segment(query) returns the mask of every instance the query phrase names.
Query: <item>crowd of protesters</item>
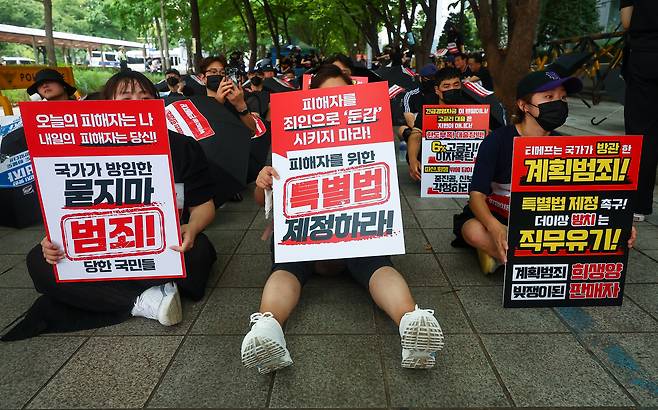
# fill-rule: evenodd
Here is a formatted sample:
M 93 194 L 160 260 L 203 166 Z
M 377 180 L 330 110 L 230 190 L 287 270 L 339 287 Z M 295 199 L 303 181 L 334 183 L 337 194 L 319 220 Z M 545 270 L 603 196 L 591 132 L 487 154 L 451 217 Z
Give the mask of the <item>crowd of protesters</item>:
M 215 217 L 215 208 L 221 204 L 213 184 L 214 170 L 197 142 L 171 131 L 169 137 L 175 181 L 183 186 L 186 211 L 182 220 L 182 245 L 176 249 L 185 254 L 187 277 L 179 280 L 115 281 L 88 283 L 56 283 L 52 267 L 64 257 L 62 250 L 45 238 L 27 254 L 28 271 L 40 296 L 22 321 L 4 336 L 4 340 L 24 339 L 45 332 L 64 332 L 116 324 L 135 316 L 150 318 L 164 325 L 174 325 L 182 320 L 180 295 L 196 301 L 203 297 L 209 271 L 216 258 L 213 245 L 202 232 Z M 433 310 L 418 308 L 404 277 L 404 273 L 397 270 L 388 256 L 382 256 L 326 261 L 275 263 L 273 249 L 270 275 L 264 287 L 259 310 L 250 317 L 251 327 L 242 344 L 241 357 L 244 365 L 266 373 L 291 365 L 292 360 L 281 328 L 297 304 L 304 285 L 312 275 L 347 272 L 369 292 L 373 300 L 399 328 L 402 351 L 402 367 L 429 368 L 435 364 L 436 354 L 443 346 L 443 334 Z M 310 89 L 352 85 L 351 77 L 359 70 L 368 70 L 361 56 L 355 60 L 340 54 L 324 59 L 314 54 L 304 55 L 294 47 L 285 58 L 275 59 L 268 55 L 256 68 L 246 69 L 241 53 L 204 58 L 197 73 L 184 75 L 173 69 L 165 70 L 163 82 L 154 85 L 142 74 L 125 69 L 114 75 L 98 94 L 88 95 L 88 99 L 123 100 L 164 98 L 166 104 L 198 96 L 222 106 L 253 136 L 259 119 L 270 121 L 270 95 L 280 86 L 293 90 L 301 88 L 301 73 L 313 74 Z M 583 84 L 576 78 L 563 78 L 551 71 L 531 72 L 518 83 L 512 122 L 492 118 L 491 132 L 481 144 L 474 169 L 468 204 L 454 216 L 454 246 L 467 246 L 476 249 L 483 273 L 492 275 L 507 261 L 507 209 L 501 201 L 490 201 L 490 195 L 509 199 L 513 141 L 516 136 L 537 136 L 560 135 L 556 130 L 565 123 L 568 115 L 567 96 L 580 91 Z M 495 81 L 487 69 L 482 53 L 465 54 L 457 35 L 457 43 L 446 50 L 437 50 L 430 63 L 413 72 L 415 88 L 406 90 L 400 97 L 401 116 L 393 124 L 400 140 L 408 145 L 409 176 L 415 181 L 421 178 L 420 153 L 422 106 L 429 104 L 457 104 L 474 103 L 463 88 L 465 83 L 475 83 L 487 90 L 493 90 Z M 28 92 L 48 101 L 72 99 L 76 90 L 56 71 L 45 69 L 40 72 Z M 387 47 L 371 61 L 373 70 L 391 67 L 413 68 L 413 56 L 407 51 Z M 262 206 L 278 174 L 271 166 L 261 163 L 254 175 L 256 201 Z M 634 40 L 638 58 L 655 58 L 640 49 L 645 43 Z M 627 246 L 633 247 L 636 235 L 634 227 Z M 650 205 L 641 212 L 651 213 Z M 632 78 L 639 83 L 644 77 Z M 644 144 L 654 149 L 656 144 Z

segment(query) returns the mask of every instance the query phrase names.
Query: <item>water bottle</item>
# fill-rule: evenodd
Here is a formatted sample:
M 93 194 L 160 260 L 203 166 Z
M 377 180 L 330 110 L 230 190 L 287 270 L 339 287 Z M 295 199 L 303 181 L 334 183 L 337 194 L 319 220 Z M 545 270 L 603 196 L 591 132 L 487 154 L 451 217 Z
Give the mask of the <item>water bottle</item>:
M 401 141 L 399 145 L 398 157 L 398 161 L 401 162 L 406 162 L 407 150 L 407 145 L 405 141 Z

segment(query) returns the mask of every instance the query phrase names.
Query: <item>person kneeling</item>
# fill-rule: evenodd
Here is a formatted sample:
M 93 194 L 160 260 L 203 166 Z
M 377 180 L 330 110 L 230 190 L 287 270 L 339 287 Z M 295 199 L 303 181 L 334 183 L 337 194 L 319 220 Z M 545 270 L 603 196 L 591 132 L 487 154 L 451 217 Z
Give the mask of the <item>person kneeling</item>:
M 264 287 L 259 311 L 250 316 L 251 329 L 242 342 L 241 355 L 243 365 L 248 368 L 257 368 L 260 373 L 266 373 L 289 366 L 293 363 L 288 350 L 281 325 L 286 321 L 297 304 L 304 284 L 315 274 L 339 273 L 346 270 L 363 286 L 367 288 L 374 301 L 399 327 L 402 349 L 402 367 L 422 369 L 434 367 L 435 355 L 444 345 L 442 330 L 432 310 L 420 309 L 415 303 L 405 279 L 394 267 L 389 256 L 375 256 L 338 260 L 274 263 L 274 246 L 272 241 L 273 263 L 270 276 Z M 327 65 L 320 68 L 311 82 L 311 88 L 323 88 L 352 85 L 351 79 L 334 65 Z M 262 207 L 265 201 L 265 190 L 272 189 L 273 178 L 278 179 L 278 173 L 270 166 L 262 168 L 256 181 L 255 197 Z

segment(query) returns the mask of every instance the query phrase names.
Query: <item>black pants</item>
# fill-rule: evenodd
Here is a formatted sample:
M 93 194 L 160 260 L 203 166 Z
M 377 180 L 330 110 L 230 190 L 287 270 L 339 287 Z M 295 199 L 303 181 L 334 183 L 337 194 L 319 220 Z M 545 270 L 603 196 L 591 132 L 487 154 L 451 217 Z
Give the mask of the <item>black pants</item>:
M 653 203 L 653 194 L 656 181 L 656 170 L 658 163 L 658 73 L 658 52 L 645 52 L 631 51 L 625 77 L 626 81 L 625 110 L 625 130 L 628 135 L 644 135 L 638 182 L 638 189 L 635 202 L 635 212 L 648 215 L 652 213 Z
M 82 310 L 107 313 L 115 312 L 122 313 L 130 312 L 138 296 L 144 291 L 150 287 L 173 281 L 169 279 L 112 281 L 56 283 L 53 267 L 45 261 L 39 244 L 28 253 L 27 262 L 28 271 L 38 292 L 51 297 L 57 301 Z M 201 233 L 196 238 L 194 247 L 184 254 L 187 278 L 172 280 L 178 285 L 181 295 L 194 300 L 199 300 L 203 297 L 211 266 L 216 259 L 216 253 L 214 247 L 205 234 Z

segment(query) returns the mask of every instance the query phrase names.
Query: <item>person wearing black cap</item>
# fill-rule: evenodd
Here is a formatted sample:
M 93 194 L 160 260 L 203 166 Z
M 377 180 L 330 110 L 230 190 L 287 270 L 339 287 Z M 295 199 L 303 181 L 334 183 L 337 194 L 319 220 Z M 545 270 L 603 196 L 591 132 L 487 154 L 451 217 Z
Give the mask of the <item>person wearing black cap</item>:
M 66 82 L 62 74 L 55 70 L 46 68 L 36 73 L 35 78 L 35 82 L 26 90 L 29 95 L 37 94 L 47 101 L 59 101 L 72 99 L 77 89 Z
M 261 66 L 260 70 L 263 74 L 264 79 L 265 78 L 270 78 L 275 77 L 276 73 L 276 71 L 272 65 L 270 64 L 266 64 L 262 66 Z
M 626 89 L 624 109 L 625 129 L 627 135 L 644 135 L 634 212 L 636 221 L 643 221 L 653 210 L 653 196 L 656 179 L 656 170 L 658 162 L 658 107 L 655 102 L 658 91 L 658 71 L 656 67 L 658 63 L 658 0 L 621 0 L 620 5 L 621 22 L 627 32 L 626 41 L 627 48 L 624 52 L 625 60 L 623 70 L 623 75 L 626 82 Z
M 556 129 L 564 124 L 568 115 L 567 95 L 579 92 L 582 88 L 582 82 L 574 77 L 561 78 L 554 71 L 538 71 L 526 75 L 517 85 L 517 98 L 513 120 L 513 124 L 496 129 L 483 140 L 479 148 L 471 182 L 469 200 L 462 213 L 454 217 L 453 231 L 456 237 L 453 246 L 473 246 L 477 251 L 481 268 L 485 274 L 493 273 L 499 264 L 506 264 L 507 242 L 507 227 L 511 178 L 513 143 L 515 136 L 558 136 Z M 629 248 L 633 245 L 635 238 L 635 229 L 629 243 Z

